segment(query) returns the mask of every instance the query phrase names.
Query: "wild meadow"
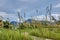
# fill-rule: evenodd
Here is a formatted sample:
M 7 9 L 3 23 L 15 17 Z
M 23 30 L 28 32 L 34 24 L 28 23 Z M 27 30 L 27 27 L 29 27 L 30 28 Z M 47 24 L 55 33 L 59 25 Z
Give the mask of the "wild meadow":
M 38 26 L 35 25 L 35 28 L 34 25 L 30 24 L 31 25 L 27 27 L 26 28 L 27 24 L 23 25 L 25 24 L 21 24 L 20 28 L 15 29 L 7 28 L 0 28 L 0 40 L 60 40 L 60 28 L 55 26 L 48 26 L 44 25 Z

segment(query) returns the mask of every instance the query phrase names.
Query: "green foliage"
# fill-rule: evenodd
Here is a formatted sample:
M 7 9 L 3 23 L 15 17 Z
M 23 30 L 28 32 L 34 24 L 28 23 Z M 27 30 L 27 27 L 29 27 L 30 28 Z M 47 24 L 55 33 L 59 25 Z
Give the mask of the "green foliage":
M 30 32 L 30 35 L 38 37 L 42 38 L 40 37 L 44 38 L 57 40 L 60 40 L 60 30 L 57 29 L 59 28 L 52 28 L 52 31 L 51 28 L 40 28 L 42 29 L 37 30 L 39 29 L 36 30 L 35 28 L 35 30 Z
M 20 24 L 19 29 L 23 29 L 26 28 L 23 24 Z
M 7 21 L 2 22 L 4 23 L 4 27 L 7 28 L 9 28 L 9 22 Z
M 17 30 L 13 30 L 7 29 L 0 29 L 0 40 L 32 40 L 31 37 L 27 36 L 29 35 L 26 36 L 21 34 L 21 31 Z
M 33 39 L 29 36 L 21 35 L 21 36 L 20 40 L 31 40 Z
M 59 25 L 60 25 L 60 21 L 55 22 Z
M 30 35 L 39 37 L 41 34 L 39 30 L 32 30 L 30 33 Z
M 28 23 L 23 23 L 18 27 L 20 28 L 16 30 L 8 29 L 0 29 L 0 40 L 32 40 L 31 36 L 35 36 L 41 38 L 49 39 L 60 40 L 60 28 L 55 27 L 57 26 L 51 25 L 47 25 L 40 23 L 30 23 L 32 24 Z M 12 28 L 13 26 L 7 21 L 4 22 L 4 27 L 9 28 L 9 27 Z M 26 34 L 23 35 L 24 32 L 28 32 L 29 35 L 26 36 Z

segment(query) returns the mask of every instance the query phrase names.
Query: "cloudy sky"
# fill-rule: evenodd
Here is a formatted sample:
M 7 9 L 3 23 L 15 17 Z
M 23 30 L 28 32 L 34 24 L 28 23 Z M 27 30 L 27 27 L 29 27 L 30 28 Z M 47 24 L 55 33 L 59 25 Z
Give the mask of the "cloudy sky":
M 44 15 L 46 12 L 46 7 L 50 4 L 52 4 L 52 14 L 57 20 L 57 16 L 59 16 L 60 12 L 60 0 L 0 0 L 0 16 L 3 16 L 3 20 L 7 20 L 5 19 L 8 18 L 12 21 L 15 20 L 17 21 L 18 20 L 17 11 L 20 10 L 21 16 L 23 16 L 25 11 L 26 15 L 26 19 L 31 17 L 30 16 L 30 15 L 35 16 L 43 17 L 40 15 Z M 36 14 L 36 9 L 38 9 L 38 14 Z

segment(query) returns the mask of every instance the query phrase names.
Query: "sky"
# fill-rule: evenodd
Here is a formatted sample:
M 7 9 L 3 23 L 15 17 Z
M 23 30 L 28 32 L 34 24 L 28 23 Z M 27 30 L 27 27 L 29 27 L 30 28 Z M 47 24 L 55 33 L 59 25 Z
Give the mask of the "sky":
M 7 20 L 8 17 L 10 20 L 11 21 L 18 21 L 18 16 L 17 12 L 20 11 L 21 16 L 23 17 L 25 11 L 26 15 L 25 19 L 32 18 L 29 16 L 37 17 L 38 15 L 38 19 L 39 18 L 43 17 L 46 13 L 46 7 L 50 4 L 52 4 L 52 12 L 51 12 L 53 16 L 57 19 L 59 18 L 57 18 L 60 14 L 60 0 L 0 0 L 0 16 L 3 16 L 3 20 Z M 38 9 L 38 14 L 36 13 L 36 9 Z

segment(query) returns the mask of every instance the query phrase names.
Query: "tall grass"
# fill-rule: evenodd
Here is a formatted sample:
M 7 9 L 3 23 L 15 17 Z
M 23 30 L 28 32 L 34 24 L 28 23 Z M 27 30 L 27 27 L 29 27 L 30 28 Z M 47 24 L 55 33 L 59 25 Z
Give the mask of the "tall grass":
M 60 28 L 38 28 L 30 29 L 32 28 L 27 28 L 25 29 L 19 29 L 15 30 L 9 29 L 0 29 L 0 40 L 34 40 L 30 37 L 33 36 L 41 38 L 47 39 L 60 40 Z
M 59 28 L 41 28 L 36 30 L 35 28 L 35 30 L 30 32 L 30 35 L 38 37 L 42 38 L 40 37 L 44 38 L 56 40 L 60 40 L 60 32 Z
M 22 35 L 21 36 L 21 31 L 17 30 L 13 30 L 7 29 L 0 29 L 0 40 L 33 40 L 27 35 L 28 36 Z

